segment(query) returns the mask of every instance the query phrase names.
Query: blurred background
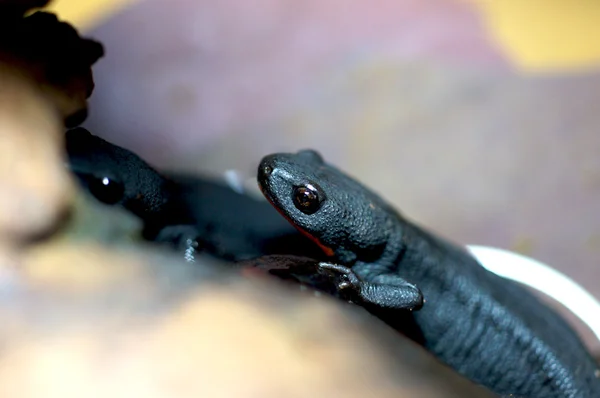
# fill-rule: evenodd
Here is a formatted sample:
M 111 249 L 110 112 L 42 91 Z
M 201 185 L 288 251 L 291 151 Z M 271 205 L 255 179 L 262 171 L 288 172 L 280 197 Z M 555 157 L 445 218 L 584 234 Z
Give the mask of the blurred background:
M 235 168 L 250 180 L 261 157 L 271 152 L 315 148 L 328 159 L 381 193 L 409 218 L 457 242 L 506 248 L 537 258 L 568 274 L 600 298 L 600 111 L 600 4 L 596 1 L 522 0 L 484 1 L 448 0 L 372 0 L 368 1 L 318 0 L 219 0 L 127 0 L 56 0 L 50 9 L 105 44 L 106 55 L 95 67 L 96 89 L 91 100 L 88 126 L 94 133 L 134 151 L 159 168 L 217 175 Z M 600 350 L 600 344 L 582 329 L 591 344 Z

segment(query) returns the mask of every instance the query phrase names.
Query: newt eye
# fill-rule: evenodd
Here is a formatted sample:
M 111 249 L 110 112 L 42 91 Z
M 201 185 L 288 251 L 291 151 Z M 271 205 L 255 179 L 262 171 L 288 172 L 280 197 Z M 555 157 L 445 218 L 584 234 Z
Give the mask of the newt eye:
M 309 184 L 294 188 L 293 198 L 293 202 L 297 209 L 308 215 L 314 214 L 321 206 L 321 199 L 315 187 Z
M 124 196 L 124 185 L 117 181 L 113 180 L 108 177 L 103 177 L 101 178 L 94 178 L 88 181 L 88 186 L 90 193 L 96 197 L 100 201 L 106 204 L 112 205 L 121 201 Z

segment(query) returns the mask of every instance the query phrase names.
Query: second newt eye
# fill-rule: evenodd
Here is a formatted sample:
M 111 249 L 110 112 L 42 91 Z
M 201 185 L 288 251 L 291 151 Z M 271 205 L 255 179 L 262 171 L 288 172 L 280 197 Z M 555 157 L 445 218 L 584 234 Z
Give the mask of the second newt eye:
M 106 204 L 112 205 L 121 201 L 124 196 L 124 186 L 119 182 L 106 177 L 102 178 L 93 179 L 88 182 L 89 192 L 100 201 Z
M 318 193 L 316 189 L 310 185 L 305 185 L 307 186 L 295 187 L 293 195 L 293 202 L 297 209 L 308 215 L 313 214 L 320 208 L 321 202 Z

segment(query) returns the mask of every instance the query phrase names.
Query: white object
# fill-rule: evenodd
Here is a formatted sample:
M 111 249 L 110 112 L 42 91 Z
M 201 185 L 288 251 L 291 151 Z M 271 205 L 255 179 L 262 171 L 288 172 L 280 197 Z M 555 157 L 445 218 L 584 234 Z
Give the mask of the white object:
M 231 169 L 224 172 L 224 179 L 227 184 L 231 189 L 240 194 L 244 194 L 244 187 L 242 179 L 239 172 L 236 170 Z
M 600 303 L 585 289 L 570 278 L 549 266 L 539 261 L 510 251 L 484 246 L 468 245 L 467 248 L 476 259 L 488 270 L 500 276 L 529 286 L 547 295 L 560 303 L 583 321 L 600 341 Z

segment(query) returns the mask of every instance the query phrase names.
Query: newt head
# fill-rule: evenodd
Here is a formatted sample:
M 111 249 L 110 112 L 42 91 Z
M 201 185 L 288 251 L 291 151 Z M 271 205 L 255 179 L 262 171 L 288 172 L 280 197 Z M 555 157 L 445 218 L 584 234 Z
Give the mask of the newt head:
M 327 255 L 333 256 L 338 261 L 347 265 L 359 261 L 372 261 L 381 256 L 394 227 L 397 214 L 376 194 L 351 177 L 324 161 L 320 154 L 313 150 L 303 150 L 296 153 L 281 153 L 269 155 L 263 158 L 258 169 L 258 185 L 267 199 L 289 222 L 319 245 Z
M 135 154 L 126 149 L 112 144 L 92 134 L 86 129 L 79 127 L 67 131 L 65 136 L 68 161 L 68 166 L 80 182 L 80 185 L 100 201 L 109 205 L 121 205 L 138 216 L 144 218 L 153 213 L 160 211 L 166 200 L 166 186 L 167 182 L 161 175 Z

